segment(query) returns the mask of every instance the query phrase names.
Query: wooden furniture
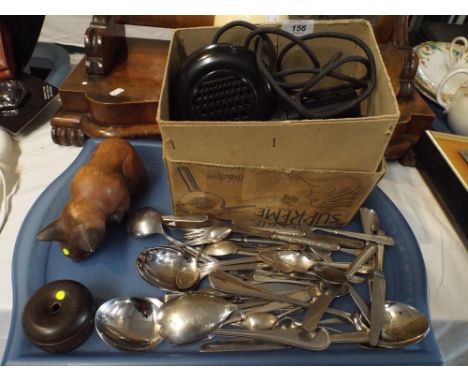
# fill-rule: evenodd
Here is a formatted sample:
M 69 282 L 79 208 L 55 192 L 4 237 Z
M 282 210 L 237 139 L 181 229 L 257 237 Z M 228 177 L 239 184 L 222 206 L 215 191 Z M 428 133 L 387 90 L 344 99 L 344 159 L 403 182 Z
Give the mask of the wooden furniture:
M 414 165 L 414 155 L 412 151 L 414 144 L 418 141 L 425 130 L 430 129 L 435 116 L 421 95 L 415 90 L 413 81 L 417 70 L 418 60 L 408 43 L 408 16 L 380 16 L 374 25 L 374 31 L 397 98 L 401 115 L 385 154 L 386 160 L 399 159 L 402 164 Z
M 85 57 L 70 76 L 65 81 L 60 89 L 62 107 L 52 120 L 52 138 L 57 144 L 82 146 L 86 137 L 105 137 L 114 136 L 128 138 L 159 136 L 159 131 L 156 121 L 156 113 L 168 46 L 168 42 L 161 41 L 125 38 L 124 24 L 169 27 L 189 27 L 213 24 L 214 16 L 137 16 L 94 16 L 90 25 L 85 34 Z M 418 141 L 422 132 L 431 126 L 434 115 L 423 99 L 414 88 L 413 81 L 417 67 L 417 59 L 408 43 L 408 16 L 380 16 L 374 24 L 374 30 L 399 103 L 401 116 L 386 152 L 386 158 L 411 162 L 411 148 Z
M 52 129 L 51 133 L 53 142 L 63 145 L 82 146 L 87 137 L 110 137 L 135 138 L 159 136 L 159 129 L 156 120 L 156 114 L 161 86 L 166 60 L 169 42 L 155 40 L 126 38 L 124 24 L 170 27 L 172 28 L 211 25 L 214 16 L 93 16 L 91 23 L 85 34 L 85 56 L 68 78 L 64 82 L 60 89 L 62 107 L 51 120 Z
M 45 16 L 13 15 L 0 15 L 0 80 L 6 80 L 13 79 L 20 74 L 29 61 L 36 45 L 42 26 Z
M 12 47 L 12 41 L 10 31 L 8 27 L 3 23 L 0 22 L 0 80 L 8 80 L 13 78 L 15 73 L 14 69 L 14 61 Z

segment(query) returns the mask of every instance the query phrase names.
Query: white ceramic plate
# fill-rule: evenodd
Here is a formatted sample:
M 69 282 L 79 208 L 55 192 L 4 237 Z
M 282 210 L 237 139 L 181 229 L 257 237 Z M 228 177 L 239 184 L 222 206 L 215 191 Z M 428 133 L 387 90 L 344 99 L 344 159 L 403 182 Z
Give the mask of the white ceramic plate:
M 419 63 L 415 79 L 418 88 L 435 100 L 438 86 L 447 73 L 466 64 L 468 70 L 468 56 L 465 60 L 465 64 L 458 63 L 456 67 L 451 65 L 449 56 L 450 44 L 451 43 L 428 41 L 414 47 L 414 52 L 418 55 Z M 459 87 L 468 80 L 466 75 L 457 75 L 449 79 L 444 89 L 442 96 L 445 101 L 449 101 Z

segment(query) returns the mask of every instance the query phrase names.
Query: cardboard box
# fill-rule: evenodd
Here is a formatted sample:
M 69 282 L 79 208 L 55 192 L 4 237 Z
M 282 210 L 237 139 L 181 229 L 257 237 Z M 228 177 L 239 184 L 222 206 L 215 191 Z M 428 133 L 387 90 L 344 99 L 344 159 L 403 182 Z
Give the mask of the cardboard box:
M 362 111 L 365 117 L 318 120 L 235 122 L 175 121 L 170 119 L 169 101 L 170 83 L 185 57 L 197 50 L 210 44 L 217 27 L 211 27 L 182 29 L 175 31 L 171 44 L 160 99 L 157 118 L 167 156 L 172 160 L 202 163 L 213 163 L 230 166 L 248 166 L 273 168 L 320 169 L 375 172 L 378 168 L 399 117 L 399 110 L 393 90 L 373 33 L 372 27 L 367 20 L 341 20 L 337 21 L 316 21 L 314 31 L 330 31 L 350 33 L 362 39 L 371 49 L 375 58 L 377 70 L 377 86 L 369 98 L 362 103 Z M 325 62 L 338 49 L 347 54 L 363 54 L 355 44 L 334 39 L 318 39 L 310 43 L 321 62 Z M 226 33 L 222 40 L 241 43 L 248 32 L 242 28 L 236 28 Z M 363 69 L 362 65 L 352 63 L 343 68 L 349 73 L 359 75 Z M 305 56 L 294 50 L 288 59 L 296 65 L 300 65 Z M 280 47 L 289 42 L 279 36 L 275 42 Z M 333 83 L 334 79 L 329 79 L 322 86 L 327 86 Z
M 291 225 L 304 224 L 318 226 L 342 226 L 348 223 L 358 210 L 373 188 L 385 172 L 386 166 L 383 160 L 377 172 L 264 168 L 248 166 L 233 166 L 181 161 L 170 159 L 166 152 L 165 158 L 172 195 L 173 209 L 176 214 L 194 214 L 207 213 L 224 218 L 242 218 L 261 226 L 272 224 Z

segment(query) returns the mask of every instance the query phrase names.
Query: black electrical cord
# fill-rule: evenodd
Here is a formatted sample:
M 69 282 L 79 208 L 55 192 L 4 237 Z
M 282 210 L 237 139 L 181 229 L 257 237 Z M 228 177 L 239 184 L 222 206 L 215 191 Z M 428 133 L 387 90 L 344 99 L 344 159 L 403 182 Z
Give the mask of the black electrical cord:
M 248 49 L 254 40 L 254 50 L 259 71 L 266 78 L 281 100 L 296 110 L 302 117 L 311 119 L 328 118 L 341 114 L 354 108 L 370 95 L 376 86 L 376 68 L 374 56 L 371 50 L 361 39 L 349 34 L 338 32 L 320 32 L 312 33 L 299 37 L 283 30 L 272 27 L 260 27 L 244 21 L 235 21 L 225 25 L 216 32 L 213 39 L 213 43 L 218 43 L 219 38 L 227 31 L 235 27 L 244 27 L 251 31 L 246 37 L 243 45 Z M 353 55 L 343 57 L 343 53 L 339 51 L 322 67 L 313 49 L 305 42 L 321 38 L 328 38 L 346 40 L 357 45 L 363 52 L 365 56 Z M 324 91 L 330 95 L 337 94 L 347 89 L 362 90 L 360 94 L 337 106 L 329 108 L 323 107 L 315 111 L 307 105 L 308 99 Z M 288 52 L 295 46 L 299 46 L 311 62 L 311 66 L 283 69 L 284 60 Z M 360 78 L 356 78 L 338 71 L 341 66 L 353 62 L 363 65 L 366 70 L 364 75 Z M 272 34 L 279 35 L 291 41 L 278 52 L 274 49 L 274 45 L 269 35 Z M 345 82 L 346 83 L 319 89 L 313 89 L 326 77 L 331 77 Z M 311 77 L 302 82 L 287 82 L 286 77 L 299 74 L 307 74 Z M 269 65 L 265 64 L 265 53 L 268 58 Z

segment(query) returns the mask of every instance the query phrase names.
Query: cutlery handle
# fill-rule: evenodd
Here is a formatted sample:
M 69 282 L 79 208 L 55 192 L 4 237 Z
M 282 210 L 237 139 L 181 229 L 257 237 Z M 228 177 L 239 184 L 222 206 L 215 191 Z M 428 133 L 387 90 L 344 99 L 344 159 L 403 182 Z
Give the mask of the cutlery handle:
M 225 266 L 236 265 L 252 263 L 257 263 L 261 261 L 261 260 L 259 256 L 249 256 L 251 257 L 243 258 L 239 258 L 228 260 L 220 260 L 215 263 L 205 265 L 204 267 L 209 268 L 215 268 Z
M 303 322 L 303 329 L 309 332 L 315 331 L 319 322 L 323 315 L 327 310 L 329 306 L 338 293 L 342 286 L 341 284 L 330 284 L 324 292 L 314 301 L 310 305 L 310 306 L 306 312 Z
M 301 244 L 321 249 L 324 249 L 328 251 L 336 251 L 340 249 L 340 245 L 338 244 L 311 238 L 305 237 L 295 237 L 286 235 L 278 234 L 273 234 L 270 238 L 283 241 L 290 243 L 297 244 Z
M 339 235 L 354 238 L 372 242 L 385 245 L 392 246 L 396 244 L 393 238 L 388 236 L 383 236 L 349 231 L 338 229 L 333 229 L 318 227 L 314 227 L 313 230 L 319 230 L 325 232 L 331 233 L 335 235 Z
M 330 334 L 325 330 L 320 328 L 320 329 L 313 333 L 308 333 L 299 328 L 297 329 L 267 330 L 235 330 L 219 329 L 211 332 L 216 335 L 231 336 L 250 338 L 272 342 L 301 348 L 309 350 L 319 351 L 326 350 L 330 344 Z
M 362 228 L 363 232 L 367 234 L 372 234 L 371 227 L 371 220 L 370 209 L 363 207 L 361 207 L 359 211 L 360 212 L 360 216 Z
M 349 292 L 352 299 L 367 322 L 370 323 L 370 318 L 368 305 L 366 303 L 353 286 L 349 283 L 348 284 Z
M 285 349 L 290 348 L 290 346 L 286 345 L 271 343 L 258 340 L 246 339 L 248 340 L 239 340 L 235 339 L 233 340 L 227 340 L 215 341 L 201 345 L 199 351 L 207 353 L 234 352 L 240 352 L 263 351 Z
M 370 323 L 369 342 L 370 346 L 376 346 L 380 338 L 380 334 L 382 329 L 384 318 L 385 301 L 386 287 L 386 281 L 384 276 L 381 271 L 374 272 L 371 293 Z
M 372 243 L 366 246 L 359 256 L 355 257 L 354 259 L 345 273 L 345 275 L 348 280 L 352 278 L 358 271 L 360 267 L 366 263 L 369 259 L 377 253 L 377 245 L 376 245 Z
M 383 271 L 385 249 L 383 245 L 379 244 L 378 247 L 376 257 L 375 269 L 378 271 Z M 384 235 L 384 231 L 380 230 L 377 232 L 381 235 Z
M 187 223 L 200 223 L 208 221 L 209 217 L 205 214 L 199 214 L 195 215 L 167 215 L 161 216 L 162 219 L 164 223 L 172 223 L 172 222 L 176 223 L 180 222 Z
M 333 244 L 337 244 L 341 247 L 352 249 L 360 249 L 364 248 L 365 244 L 362 240 L 332 236 L 330 235 L 326 235 L 315 233 L 310 233 L 306 236 L 311 239 L 314 239 Z
M 346 332 L 334 334 L 330 335 L 330 339 L 331 343 L 368 343 L 369 341 L 369 333 L 365 331 L 357 331 L 353 332 Z
M 298 237 L 302 237 L 306 236 L 306 232 L 300 228 L 292 227 L 284 227 L 279 225 L 272 227 L 261 227 L 251 224 L 240 221 L 236 219 L 232 219 L 232 225 L 239 228 L 243 230 L 251 230 L 253 234 L 255 231 L 266 232 L 264 233 L 275 234 L 273 233 L 288 235 Z

